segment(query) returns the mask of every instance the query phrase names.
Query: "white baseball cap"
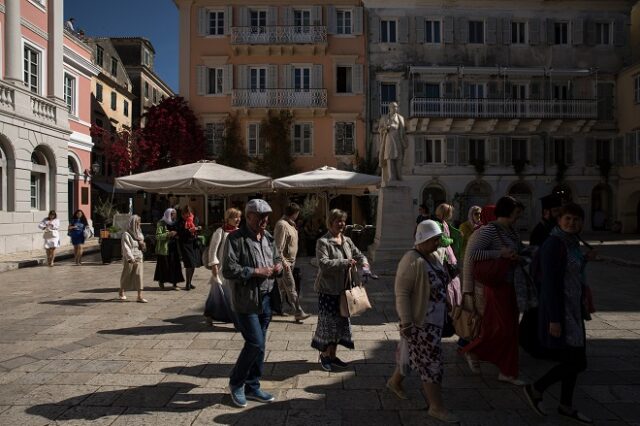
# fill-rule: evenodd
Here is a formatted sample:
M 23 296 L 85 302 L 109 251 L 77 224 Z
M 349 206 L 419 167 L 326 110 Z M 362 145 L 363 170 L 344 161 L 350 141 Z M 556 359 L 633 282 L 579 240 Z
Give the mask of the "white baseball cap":
M 245 211 L 245 215 L 252 212 L 259 214 L 264 214 L 273 212 L 270 206 L 265 200 L 261 199 L 252 199 L 246 204 Z
M 426 220 L 419 223 L 417 227 L 415 238 L 414 247 L 434 237 L 442 235 L 442 231 L 439 224 L 435 221 L 431 220 Z

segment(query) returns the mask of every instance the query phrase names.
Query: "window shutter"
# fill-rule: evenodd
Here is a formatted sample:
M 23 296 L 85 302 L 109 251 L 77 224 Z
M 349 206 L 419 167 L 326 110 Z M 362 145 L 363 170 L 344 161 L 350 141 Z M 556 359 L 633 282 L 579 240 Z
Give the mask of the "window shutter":
M 596 25 L 594 21 L 590 20 L 588 20 L 586 24 L 586 41 L 585 39 L 586 44 L 593 46 L 596 42 Z
M 592 137 L 588 137 L 584 139 L 585 147 L 585 162 L 586 166 L 594 166 L 595 164 L 595 139 Z
M 283 73 L 282 74 L 283 78 L 281 88 L 289 89 L 294 88 L 295 84 L 294 85 L 294 80 L 293 65 L 289 64 L 282 65 L 283 69 Z
M 455 24 L 455 30 L 456 42 L 460 44 L 468 44 L 468 32 L 469 28 L 468 19 L 463 17 L 457 17 Z
M 584 21 L 581 17 L 576 19 L 571 22 L 572 30 L 572 45 L 579 45 L 584 44 Z
M 282 18 L 284 27 L 285 26 L 293 26 L 294 24 L 294 17 L 293 8 L 289 6 L 283 8 L 283 14 Z M 311 18 L 313 24 L 313 16 Z
M 627 29 L 628 26 L 626 20 L 620 19 L 616 19 L 613 24 L 614 46 L 624 46 L 626 41 Z
M 324 87 L 323 78 L 323 65 L 321 64 L 314 64 L 312 70 L 311 83 L 311 87 L 314 88 L 322 88 Z
M 552 138 L 548 138 L 547 143 L 546 158 L 544 159 L 547 165 L 550 166 L 554 165 L 556 163 L 555 154 L 556 141 Z
M 414 161 L 414 165 L 421 165 L 425 163 L 426 156 L 425 153 L 425 143 L 426 141 L 424 136 L 417 136 L 414 138 L 414 142 L 415 146 L 414 149 L 415 156 Z
M 278 66 L 276 65 L 268 65 L 267 76 L 267 80 L 266 85 L 268 89 L 276 89 L 277 87 L 278 79 L 277 74 L 278 76 Z
M 276 6 L 269 6 L 267 9 L 267 26 L 271 26 L 272 27 L 277 25 L 278 13 L 278 7 Z
M 206 8 L 199 8 L 198 11 L 198 33 L 200 36 L 204 36 L 208 35 L 208 30 L 207 26 L 208 22 L 208 12 Z
M 353 78 L 352 85 L 353 92 L 356 94 L 362 94 L 364 86 L 363 81 L 363 72 L 364 66 L 361 64 L 355 64 L 352 68 L 352 74 Z
M 233 7 L 228 5 L 225 9 L 224 16 L 224 34 L 226 35 L 230 35 L 231 33 L 231 29 L 233 26 Z
M 540 30 L 541 32 L 540 25 L 540 20 L 536 19 L 532 19 L 528 21 L 529 27 L 529 44 L 532 45 L 536 45 L 540 44 L 540 35 L 541 37 Z M 511 38 L 508 39 L 511 40 Z
M 444 18 L 443 27 L 444 25 L 443 32 L 443 37 L 444 43 L 445 43 L 449 44 L 454 43 L 454 18 L 450 16 L 448 16 Z
M 208 68 L 199 64 L 196 68 L 197 74 L 197 94 L 202 96 L 206 94 L 207 90 L 207 78 Z
M 456 163 L 456 136 L 447 136 L 445 141 L 446 145 L 446 164 L 453 167 Z M 426 141 L 425 144 L 426 146 Z
M 570 164 L 569 165 L 574 163 L 573 154 L 573 138 L 566 138 L 565 141 L 565 154 L 566 164 Z
M 503 18 L 502 21 L 502 43 L 506 45 L 511 44 L 512 36 L 512 23 L 510 18 Z
M 248 8 L 243 6 L 244 7 L 240 7 L 240 26 L 243 27 L 248 27 L 249 25 L 249 10 Z
M 380 82 L 375 82 L 369 86 L 371 87 L 370 91 L 370 105 L 371 115 L 373 119 L 378 119 L 380 114 L 379 110 L 380 94 Z
M 500 142 L 499 138 L 491 138 L 488 140 L 489 148 L 489 154 L 488 163 L 492 165 L 500 165 Z
M 371 41 L 374 43 L 380 43 L 380 21 L 379 17 L 375 16 L 374 16 L 371 21 Z
M 511 138 L 507 137 L 500 137 L 500 148 L 502 152 L 502 164 L 506 166 L 512 165 L 512 142 Z
M 624 138 L 620 136 L 619 136 L 615 138 L 614 138 L 613 142 L 614 146 L 614 152 L 613 163 L 616 165 L 623 165 L 624 163 Z
M 248 67 L 247 65 L 239 65 L 238 68 L 238 82 L 237 87 L 240 89 L 248 89 L 250 86 L 249 78 Z
M 336 32 L 336 10 L 334 6 L 328 6 L 327 11 L 327 22 L 328 20 L 327 30 L 328 34 L 335 34 Z
M 311 17 L 312 25 L 317 26 L 322 25 L 323 20 L 322 19 L 322 6 L 313 6 L 311 12 Z
M 456 148 L 458 153 L 458 165 L 467 165 L 469 161 L 469 142 L 467 138 L 462 136 L 455 137 Z M 449 142 L 449 138 L 447 138 L 447 143 Z
M 544 164 L 544 140 L 538 136 L 533 136 L 529 139 L 529 143 L 530 161 L 531 165 L 535 166 Z
M 223 90 L 224 94 L 229 95 L 232 93 L 233 87 L 233 65 L 231 64 L 226 64 L 225 66 L 224 64 L 223 79 Z
M 497 43 L 497 20 L 495 17 L 491 17 L 486 20 L 487 29 L 486 36 L 486 43 L 490 45 L 493 45 Z
M 398 42 L 401 43 L 408 43 L 409 39 L 409 22 L 408 17 L 401 17 L 398 21 L 398 26 L 396 29 L 398 33 Z
M 415 18 L 416 34 L 416 43 L 424 43 L 426 39 L 425 36 L 425 18 L 421 16 L 416 16 Z
M 555 41 L 555 24 L 554 20 L 550 19 L 546 19 L 546 41 L 548 45 L 553 45 Z
M 353 30 L 353 34 L 356 35 L 362 35 L 363 33 L 363 8 L 361 7 L 355 7 L 354 10 Z

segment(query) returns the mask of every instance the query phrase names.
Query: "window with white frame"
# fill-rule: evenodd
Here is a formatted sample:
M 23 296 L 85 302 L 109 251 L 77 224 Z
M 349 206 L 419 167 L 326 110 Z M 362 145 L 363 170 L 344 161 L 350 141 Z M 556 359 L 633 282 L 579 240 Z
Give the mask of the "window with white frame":
M 468 35 L 470 44 L 484 44 L 485 40 L 484 29 L 484 21 L 472 20 L 468 22 L 469 30 Z
M 529 140 L 526 138 L 511 138 L 511 163 L 522 162 L 529 162 Z
M 76 79 L 71 75 L 65 72 L 64 77 L 64 88 L 63 86 L 65 103 L 67 106 L 68 110 L 71 115 L 76 115 Z
M 397 20 L 380 20 L 380 43 L 397 43 Z
M 388 113 L 388 107 L 391 102 L 397 102 L 397 87 L 396 83 L 389 83 L 382 82 L 380 85 L 380 113 L 383 115 Z
M 266 33 L 267 12 L 266 10 L 250 10 L 250 24 L 252 33 Z
M 158 91 L 155 87 L 153 88 L 152 89 L 152 100 L 153 104 L 156 104 L 158 101 Z
M 306 9 L 302 10 L 298 9 L 293 10 L 293 15 L 294 31 L 297 33 L 307 33 L 310 31 L 311 19 L 311 11 Z
M 636 75 L 634 78 L 634 96 L 635 102 L 636 104 L 640 104 L 640 75 Z
M 46 210 L 46 183 L 48 175 L 48 163 L 44 155 L 36 150 L 37 151 L 32 152 L 31 159 L 30 190 L 30 208 L 33 210 Z
M 110 106 L 113 111 L 116 111 L 117 109 L 117 93 L 114 91 L 112 91 L 110 97 L 111 95 L 110 102 Z
M 250 89 L 253 91 L 264 91 L 266 88 L 266 78 L 267 72 L 266 68 L 251 67 L 249 71 L 250 77 Z
M 612 40 L 612 33 L 611 35 L 612 25 L 609 23 L 604 23 L 600 22 L 595 24 L 596 34 L 596 45 L 610 45 Z
M 596 139 L 596 164 L 598 165 L 611 163 L 612 157 L 611 153 L 612 149 L 612 141 L 609 139 Z
M 310 67 L 294 67 L 293 69 L 294 85 L 294 89 L 296 92 L 307 91 L 310 89 Z
M 148 82 L 144 82 L 143 87 L 143 94 L 145 99 L 149 99 L 150 87 Z
M 219 156 L 222 152 L 224 140 L 224 123 L 207 123 L 205 126 L 205 132 L 206 150 L 208 155 L 216 157 Z
M 127 118 L 129 115 L 129 103 L 126 99 L 124 100 L 123 101 L 123 113 Z
M 335 155 L 351 155 L 355 154 L 355 122 L 335 122 Z
M 558 100 L 566 100 L 570 98 L 570 91 L 568 83 L 558 83 L 553 85 L 553 99 Z
M 425 22 L 425 43 L 432 44 L 441 44 L 441 21 L 437 20 L 433 20 L 427 19 Z
M 559 45 L 569 45 L 569 22 L 554 22 L 554 44 Z
M 32 92 L 37 93 L 41 93 L 41 52 L 37 49 L 25 43 L 24 46 L 23 80 L 28 89 Z
M 100 67 L 102 68 L 104 63 L 104 49 L 100 46 L 96 46 L 96 64 Z
M 464 83 L 464 97 L 472 99 L 481 99 L 485 97 L 485 83 Z
M 145 48 L 143 48 L 143 64 L 149 66 L 151 66 L 151 54 L 149 50 Z
M 224 72 L 223 68 L 207 68 L 208 73 L 207 94 L 223 94 L 223 86 Z
M 445 143 L 443 138 L 433 138 L 430 137 L 426 138 L 417 138 L 415 145 L 415 165 L 434 164 L 443 164 L 445 161 Z
M 527 43 L 526 22 L 521 22 L 515 21 L 510 25 L 512 26 L 511 37 L 511 43 L 517 45 L 522 45 Z
M 348 66 L 340 65 L 336 67 L 336 93 L 353 93 L 353 66 Z
M 469 163 L 473 164 L 477 162 L 485 162 L 485 139 L 470 138 L 468 141 L 469 145 Z
M 30 177 L 30 206 L 32 210 L 40 210 L 40 200 L 41 180 L 40 175 L 36 173 L 32 173 Z
M 312 123 L 297 123 L 293 125 L 292 143 L 291 147 L 293 155 L 312 155 Z
M 8 173 L 7 167 L 8 165 L 6 156 L 1 145 L 0 146 L 0 211 L 8 210 L 7 201 L 7 196 L 8 190 L 7 185 L 8 181 L 7 177 Z
M 353 17 L 351 9 L 338 9 L 336 12 L 336 33 L 342 35 L 348 35 L 352 34 L 353 30 Z
M 219 11 L 209 10 L 208 13 L 208 35 L 224 35 L 224 11 Z
M 528 95 L 528 85 L 525 83 L 512 83 L 511 88 L 511 98 L 517 100 L 523 100 L 527 99 Z
M 264 143 L 261 139 L 260 134 L 260 123 L 249 123 L 247 129 L 247 151 L 248 155 L 253 157 L 258 156 L 264 155 Z

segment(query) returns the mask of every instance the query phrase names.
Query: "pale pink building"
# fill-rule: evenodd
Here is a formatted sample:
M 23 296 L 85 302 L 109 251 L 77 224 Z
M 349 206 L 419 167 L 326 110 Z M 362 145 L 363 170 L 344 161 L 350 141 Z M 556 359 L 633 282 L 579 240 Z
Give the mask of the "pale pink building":
M 55 210 L 61 222 L 62 245 L 70 243 L 65 231 L 71 209 L 81 208 L 90 215 L 90 195 L 84 173 L 87 169 L 87 182 L 90 177 L 90 139 L 88 135 L 90 92 L 90 78 L 96 70 L 91 66 L 90 53 L 80 39 L 63 31 L 63 0 L 0 0 L 0 215 L 0 254 L 39 249 L 43 246 L 42 233 L 37 226 L 50 210 Z

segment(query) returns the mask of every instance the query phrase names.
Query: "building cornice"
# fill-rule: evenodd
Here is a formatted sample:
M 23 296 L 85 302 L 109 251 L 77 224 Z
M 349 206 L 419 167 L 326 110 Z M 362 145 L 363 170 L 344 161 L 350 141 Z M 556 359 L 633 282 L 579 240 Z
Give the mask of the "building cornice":
M 68 47 L 63 45 L 64 58 L 65 62 L 66 62 L 78 69 L 87 75 L 96 76 L 100 73 L 100 68 L 95 65 L 90 61 L 84 58 L 80 55 Z
M 94 145 L 91 136 L 75 131 L 71 133 L 68 144 L 68 148 L 74 148 L 82 150 L 91 152 Z

